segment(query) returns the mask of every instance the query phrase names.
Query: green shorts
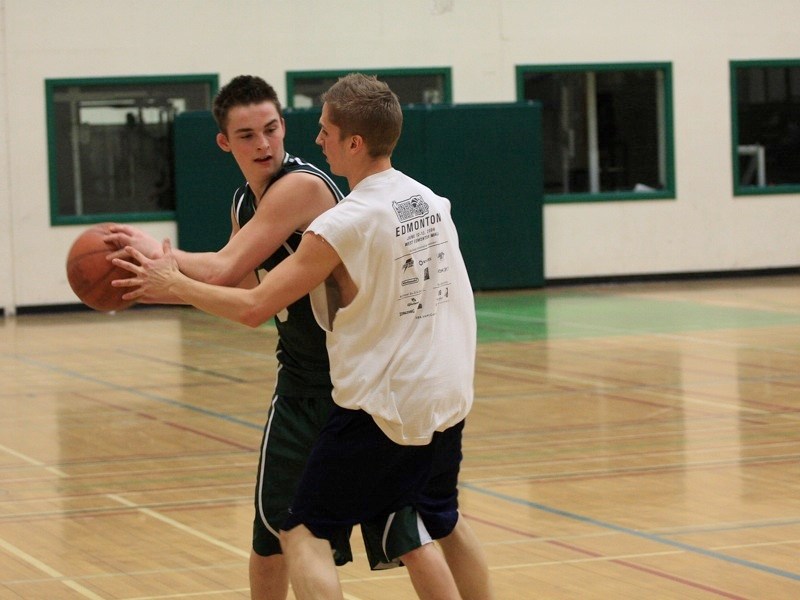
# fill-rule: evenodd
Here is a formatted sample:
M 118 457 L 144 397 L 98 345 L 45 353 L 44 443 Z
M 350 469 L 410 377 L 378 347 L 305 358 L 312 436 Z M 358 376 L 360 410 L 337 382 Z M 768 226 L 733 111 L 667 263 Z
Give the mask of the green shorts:
M 334 405 L 332 398 L 297 398 L 276 395 L 272 401 L 261 445 L 255 495 L 255 515 L 253 527 L 253 549 L 258 555 L 267 556 L 280 553 L 279 530 L 288 516 L 288 510 L 312 448 Z M 389 515 L 361 524 L 362 534 L 370 567 L 375 571 L 401 565 L 399 557 L 432 540 L 414 509 L 407 507 Z M 349 540 L 349 532 L 343 532 L 339 539 L 331 541 L 334 560 L 338 566 L 353 560 Z

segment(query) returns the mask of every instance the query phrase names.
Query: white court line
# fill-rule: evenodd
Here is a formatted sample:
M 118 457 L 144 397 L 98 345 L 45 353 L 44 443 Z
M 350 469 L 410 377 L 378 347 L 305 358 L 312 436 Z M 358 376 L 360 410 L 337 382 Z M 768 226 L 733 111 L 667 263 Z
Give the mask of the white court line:
M 647 553 L 640 553 L 620 555 L 591 557 L 551 561 L 543 561 L 494 566 L 490 567 L 490 571 L 495 571 L 510 570 L 524 568 L 540 567 L 599 562 L 610 562 L 622 560 L 628 560 L 652 557 L 684 554 L 685 552 L 681 550 L 666 551 Z
M 73 580 L 68 578 L 61 573 L 39 560 L 0 538 L 0 546 L 9 553 L 33 567 L 41 571 L 90 600 L 105 600 L 104 598 L 96 594 Z
M 107 497 L 123 505 L 136 510 L 150 517 L 163 522 L 173 527 L 218 547 L 228 551 L 240 557 L 249 558 L 250 554 L 238 547 L 229 544 L 186 525 L 180 522 L 148 508 L 142 507 L 115 494 L 106 494 Z
M 43 463 L 24 454 L 18 452 L 1 444 L 0 445 L 0 450 L 17 458 L 27 463 L 38 467 L 42 467 L 46 470 L 60 477 L 67 477 L 66 473 L 57 468 L 47 466 Z
M 132 598 L 128 598 L 125 600 L 166 600 L 188 598 L 199 596 L 206 597 L 211 595 L 226 594 L 230 593 L 231 591 L 235 592 L 248 593 L 250 588 L 243 588 L 243 589 L 208 591 L 195 592 L 153 596 L 145 596 Z M 343 596 L 346 600 L 361 600 L 363 599 L 344 593 Z M 365 581 L 362 579 L 355 579 L 351 581 Z
M 746 544 L 726 545 L 711 548 L 714 550 L 726 550 L 748 548 L 763 547 L 780 546 L 785 545 L 800 544 L 800 539 L 791 539 L 787 540 L 779 540 L 767 542 L 750 543 Z
M 144 596 L 129 598 L 125 600 L 164 600 L 180 598 L 190 598 L 194 596 L 201 596 L 205 597 L 210 595 L 227 594 L 231 592 L 244 593 L 248 593 L 250 588 L 241 588 L 239 589 L 227 590 L 205 591 L 181 593 L 175 594 L 152 596 Z
M 93 600 L 104 600 L 103 598 L 34 557 L 30 555 L 13 545 L 0 538 L 0 547 L 24 562 L 53 578 L 58 580 L 64 585 L 79 593 L 86 598 Z M 47 471 L 59 477 L 67 477 L 66 473 L 56 468 L 47 466 L 43 463 L 31 457 L 16 451 L 3 445 L 0 445 L 0 450 L 21 460 L 31 465 L 42 467 Z
M 200 531 L 148 508 L 142 507 L 115 494 L 107 494 L 107 497 L 128 507 L 133 508 L 142 513 L 165 523 L 182 531 L 228 551 L 240 557 L 249 558 L 249 552 L 245 552 L 240 548 L 234 546 L 203 533 Z M 187 597 L 190 595 L 157 596 L 152 596 L 142 600 L 155 600 L 158 598 L 174 598 Z M 361 600 L 359 597 L 344 593 L 345 600 Z

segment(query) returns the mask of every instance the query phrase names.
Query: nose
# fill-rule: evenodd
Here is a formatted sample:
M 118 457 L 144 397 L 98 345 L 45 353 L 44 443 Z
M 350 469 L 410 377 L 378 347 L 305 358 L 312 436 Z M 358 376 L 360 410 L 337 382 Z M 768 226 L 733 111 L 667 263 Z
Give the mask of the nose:
M 269 147 L 269 142 L 267 137 L 263 135 L 259 137 L 257 144 L 257 149 L 265 149 Z

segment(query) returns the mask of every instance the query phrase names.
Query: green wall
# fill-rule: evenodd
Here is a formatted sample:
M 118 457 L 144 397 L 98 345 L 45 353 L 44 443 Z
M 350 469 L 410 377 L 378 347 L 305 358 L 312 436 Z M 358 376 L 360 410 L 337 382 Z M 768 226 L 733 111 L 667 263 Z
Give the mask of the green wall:
M 174 122 L 175 160 L 176 216 L 179 248 L 189 251 L 214 251 L 224 246 L 229 238 L 231 229 L 230 209 L 234 191 L 243 183 L 241 173 L 231 154 L 223 151 L 217 146 L 215 139 L 218 129 L 210 111 L 181 113 Z
M 540 105 L 532 103 L 411 107 L 405 109 L 403 134 L 393 156 L 393 165 L 451 200 L 453 217 L 458 227 L 461 247 L 474 289 L 482 290 L 537 287 L 543 284 L 542 189 L 540 130 Z M 218 148 L 214 140 L 217 129 L 209 112 L 180 114 L 175 123 L 178 244 L 181 248 L 191 251 L 216 250 L 226 243 L 230 230 L 230 204 L 233 191 L 243 182 L 232 157 Z M 287 150 L 327 170 L 327 164 L 314 140 L 318 132 L 319 109 L 286 110 Z M 345 179 L 335 178 L 345 193 L 348 189 Z

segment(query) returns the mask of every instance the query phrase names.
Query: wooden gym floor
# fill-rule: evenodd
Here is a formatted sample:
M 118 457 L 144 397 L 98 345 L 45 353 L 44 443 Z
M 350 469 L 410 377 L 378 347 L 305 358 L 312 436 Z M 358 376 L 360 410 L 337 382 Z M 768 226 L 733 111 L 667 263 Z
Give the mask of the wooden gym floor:
M 747 279 L 555 288 L 525 292 L 478 294 L 479 333 L 475 408 L 468 421 L 462 477 L 462 509 L 486 547 L 499 599 L 796 599 L 800 592 L 800 276 Z M 148 308 L 110 315 L 87 312 L 17 316 L 0 322 L 0 599 L 247 599 L 247 562 L 257 450 L 274 376 L 274 328 L 248 330 L 185 308 Z M 404 570 L 369 573 L 356 533 L 356 562 L 339 571 L 348 600 L 399 600 L 415 598 Z

